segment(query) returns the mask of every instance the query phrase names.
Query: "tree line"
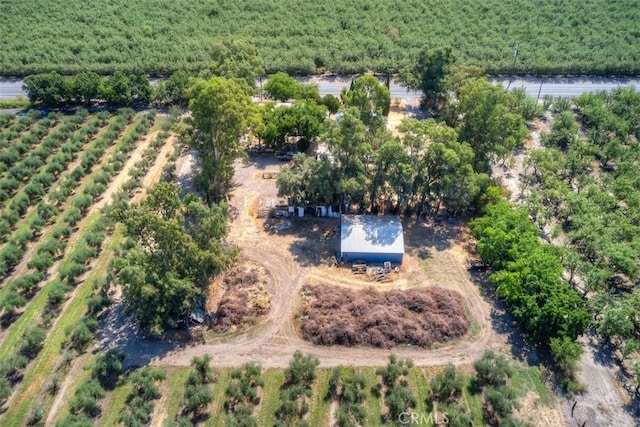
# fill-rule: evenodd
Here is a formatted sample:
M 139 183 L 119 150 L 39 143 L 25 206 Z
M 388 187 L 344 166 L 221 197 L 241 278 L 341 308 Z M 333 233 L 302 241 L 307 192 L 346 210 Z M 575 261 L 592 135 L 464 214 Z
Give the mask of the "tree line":
M 562 279 L 562 268 L 558 248 L 542 242 L 539 237 L 539 232 L 524 209 L 517 209 L 499 196 L 498 189 L 493 188 L 488 192 L 495 197 L 484 208 L 483 215 L 475 219 L 469 224 L 477 241 L 477 249 L 483 260 L 489 264 L 493 271 L 489 278 L 496 286 L 496 293 L 506 303 L 510 313 L 534 343 L 549 351 L 562 373 L 566 385 L 575 392 L 574 377 L 577 363 L 582 353 L 582 346 L 576 341 L 590 323 L 591 319 L 581 295 Z
M 293 204 L 318 204 L 348 207 L 360 213 L 385 211 L 398 213 L 423 215 L 436 214 L 443 208 L 451 214 L 466 214 L 475 210 L 490 182 L 490 162 L 499 158 L 504 159 L 517 147 L 521 146 L 528 135 L 523 105 L 528 102 L 524 96 L 491 84 L 483 78 L 472 78 L 459 83 L 445 82 L 443 76 L 439 78 L 440 86 L 426 97 L 434 107 L 437 103 L 441 120 L 405 120 L 399 128 L 403 136 L 395 136 L 386 128 L 386 118 L 390 105 L 388 89 L 373 76 L 364 76 L 355 80 L 349 89 L 342 93 L 339 119 L 324 121 L 321 139 L 328 144 L 329 153 L 315 158 L 302 155 L 295 156 L 292 163 L 281 170 L 277 182 L 280 196 L 289 197 Z M 442 103 L 440 96 L 449 89 L 454 90 L 457 96 Z

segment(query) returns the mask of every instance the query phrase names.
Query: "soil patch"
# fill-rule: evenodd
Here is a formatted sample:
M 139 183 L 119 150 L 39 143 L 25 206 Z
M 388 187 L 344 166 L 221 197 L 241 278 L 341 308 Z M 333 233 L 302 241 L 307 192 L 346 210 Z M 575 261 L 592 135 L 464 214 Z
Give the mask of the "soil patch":
M 306 301 L 302 304 L 301 313 L 303 338 L 319 345 L 340 345 L 351 346 L 360 345 L 385 348 L 389 348 L 400 345 L 415 345 L 427 348 L 437 343 L 442 343 L 466 334 L 470 323 L 466 316 L 458 293 L 438 287 L 423 289 L 378 291 L 374 289 L 353 290 L 348 288 L 324 285 L 305 285 L 302 290 L 303 297 Z
M 256 318 L 267 313 L 271 306 L 271 295 L 267 289 L 269 275 L 265 268 L 245 261 L 225 273 L 219 282 L 213 282 L 210 288 L 210 296 L 207 308 L 216 313 L 216 319 L 213 328 L 215 332 L 222 333 L 235 330 L 239 327 L 254 322 Z

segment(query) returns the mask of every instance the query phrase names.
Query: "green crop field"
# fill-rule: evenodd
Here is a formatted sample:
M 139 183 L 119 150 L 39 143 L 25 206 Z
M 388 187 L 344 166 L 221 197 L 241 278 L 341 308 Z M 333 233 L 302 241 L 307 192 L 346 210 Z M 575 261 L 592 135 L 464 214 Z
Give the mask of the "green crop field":
M 143 70 L 151 74 L 164 74 L 177 69 L 200 69 L 206 66 L 211 45 L 221 38 L 243 38 L 255 43 L 264 60 L 267 71 L 284 70 L 294 73 L 337 72 L 360 72 L 368 69 L 394 71 L 424 47 L 451 46 L 460 63 L 484 67 L 488 73 L 508 73 L 512 64 L 514 45 L 520 43 L 517 71 L 521 73 L 570 73 L 634 75 L 640 73 L 640 9 L 636 0 L 548 0 L 399 0 L 392 2 L 380 0 L 321 0 L 312 2 L 300 0 L 171 0 L 114 0 L 107 2 L 96 0 L 0 0 L 0 39 L 3 43 L 0 59 L 0 75 L 23 75 L 52 70 L 69 73 L 87 69 L 99 72 Z

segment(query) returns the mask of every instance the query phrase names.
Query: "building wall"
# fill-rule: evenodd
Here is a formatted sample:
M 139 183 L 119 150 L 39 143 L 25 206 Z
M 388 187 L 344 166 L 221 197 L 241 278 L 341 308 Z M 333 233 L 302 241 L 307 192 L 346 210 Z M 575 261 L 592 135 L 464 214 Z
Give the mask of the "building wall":
M 402 264 L 403 258 L 403 253 L 366 253 L 346 252 L 342 254 L 343 260 L 346 264 L 351 263 L 354 261 L 361 260 L 366 262 L 370 264 L 381 264 L 386 261 L 388 261 L 395 265 L 396 264 Z

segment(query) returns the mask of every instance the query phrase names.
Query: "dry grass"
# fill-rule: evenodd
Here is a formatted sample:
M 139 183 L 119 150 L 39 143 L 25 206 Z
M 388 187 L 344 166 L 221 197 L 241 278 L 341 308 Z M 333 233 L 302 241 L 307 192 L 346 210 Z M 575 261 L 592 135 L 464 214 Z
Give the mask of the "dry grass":
M 225 273 L 219 286 L 215 283 L 215 291 L 218 296 L 221 288 L 225 290 L 221 296 L 219 304 L 215 310 L 217 314 L 214 329 L 217 333 L 232 331 L 258 317 L 267 313 L 271 306 L 271 294 L 267 291 L 268 275 L 263 267 L 245 263 L 241 264 Z
M 419 290 L 392 290 L 380 292 L 373 289 L 353 290 L 341 287 L 306 285 L 302 291 L 307 299 L 301 310 L 303 338 L 319 345 L 344 345 L 348 346 L 361 345 L 376 347 L 389 348 L 399 345 L 416 345 L 427 348 L 436 343 L 442 343 L 464 335 L 468 330 L 470 323 L 465 314 L 456 292 L 436 287 Z

